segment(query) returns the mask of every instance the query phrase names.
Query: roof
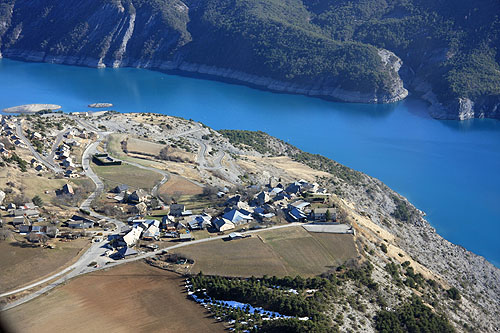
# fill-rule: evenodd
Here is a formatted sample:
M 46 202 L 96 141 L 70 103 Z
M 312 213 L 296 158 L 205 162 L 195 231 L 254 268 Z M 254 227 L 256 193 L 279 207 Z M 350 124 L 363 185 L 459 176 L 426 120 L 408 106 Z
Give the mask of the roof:
M 135 250 L 129 247 L 124 247 L 119 250 L 118 249 L 117 255 L 120 257 L 124 257 L 137 254 L 139 253 Z
M 143 199 L 147 197 L 147 193 L 143 190 L 141 189 L 139 189 L 135 191 L 129 196 L 129 200 L 137 200 L 141 201 Z
M 122 184 L 118 185 L 113 189 L 117 192 L 122 192 L 128 190 L 129 186 L 125 184 Z
M 226 200 L 225 205 L 234 205 L 238 203 L 240 201 L 241 197 L 240 195 L 235 195 Z
M 16 216 L 13 218 L 13 222 L 14 224 L 19 223 L 24 223 L 25 219 L 25 216 Z
M 132 228 L 124 237 L 123 235 L 123 239 L 128 246 L 130 246 L 136 243 L 139 239 L 143 229 L 141 226 L 139 226 Z
M 291 204 L 291 206 L 295 207 L 299 209 L 303 209 L 305 207 L 310 205 L 310 203 L 308 202 L 302 201 L 304 200 L 300 200 L 298 201 L 297 201 Z
M 70 221 L 77 221 L 90 222 L 94 222 L 94 221 L 88 218 L 77 215 L 73 215 L 70 219 Z
M 232 239 L 237 238 L 241 238 L 244 236 L 241 233 L 237 232 L 231 232 L 229 235 L 229 237 Z
M 93 221 L 81 222 L 83 221 L 74 222 L 76 221 L 70 222 L 72 221 L 68 222 L 68 227 L 78 229 L 91 228 L 94 226 L 94 222 Z
M 295 220 L 297 220 L 305 218 L 306 216 L 301 210 L 295 207 L 289 211 L 289 215 Z
M 143 233 L 143 237 L 148 237 L 148 238 L 152 237 L 156 237 L 160 235 L 159 228 L 155 225 L 153 224 Z
M 243 223 L 249 220 L 250 220 L 254 219 L 248 214 L 247 215 L 248 212 L 241 210 L 232 209 L 224 214 L 222 217 L 236 224 L 239 223 Z
M 222 226 L 223 227 L 226 224 L 232 225 L 233 228 L 234 226 L 234 224 L 230 221 L 227 220 L 223 218 L 219 218 L 215 220 L 212 223 L 214 227 L 220 230 Z
M 30 202 L 26 203 L 24 205 L 25 210 L 26 209 L 35 209 L 36 207 L 36 205 L 34 203 Z

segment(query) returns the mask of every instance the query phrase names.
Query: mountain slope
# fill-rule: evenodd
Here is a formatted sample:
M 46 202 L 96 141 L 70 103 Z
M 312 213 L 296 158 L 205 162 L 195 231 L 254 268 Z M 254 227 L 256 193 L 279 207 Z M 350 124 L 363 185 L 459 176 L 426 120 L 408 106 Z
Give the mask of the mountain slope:
M 463 119 L 474 117 L 500 118 L 500 72 L 498 48 L 500 21 L 496 14 L 500 12 L 500 4 L 493 0 L 482 0 L 472 3 L 464 1 L 392 0 L 357 0 L 353 1 L 313 0 L 206 0 L 100 0 L 96 1 L 0 0 L 0 52 L 7 57 L 29 60 L 102 67 L 132 66 L 189 73 L 244 83 L 272 90 L 310 95 L 352 102 L 385 103 L 406 98 L 407 90 L 403 87 L 402 76 L 406 87 L 431 102 L 433 117 Z

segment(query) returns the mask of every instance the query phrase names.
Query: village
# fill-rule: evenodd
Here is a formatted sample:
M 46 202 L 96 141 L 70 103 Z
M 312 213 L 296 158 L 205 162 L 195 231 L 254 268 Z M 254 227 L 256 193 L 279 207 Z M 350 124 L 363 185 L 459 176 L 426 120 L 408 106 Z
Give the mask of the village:
M 116 260 L 163 248 L 162 242 L 183 242 L 224 235 L 231 240 L 247 237 L 241 233 L 289 223 L 304 222 L 304 228 L 311 232 L 347 234 L 354 233 L 352 227 L 339 221 L 336 207 L 330 200 L 330 193 L 315 182 L 309 182 L 303 179 L 287 183 L 276 177 L 270 176 L 267 184 L 232 187 L 226 186 L 207 186 L 204 208 L 192 208 L 189 202 L 179 203 L 172 197 L 167 205 L 161 197 L 141 188 L 133 189 L 125 183 L 116 185 L 101 193 L 94 192 L 95 196 L 100 193 L 100 200 L 112 205 L 121 212 L 122 221 L 92 213 L 90 208 L 82 203 L 84 192 L 75 188 L 71 181 L 87 177 L 85 168 L 82 164 L 85 147 L 96 141 L 102 131 L 79 117 L 63 117 L 58 113 L 47 113 L 41 112 L 35 121 L 9 116 L 1 116 L 0 141 L 2 158 L 6 162 L 17 163 L 22 172 L 30 168 L 40 175 L 53 172 L 61 180 L 67 179 L 63 186 L 45 194 L 54 196 L 54 200 L 68 208 L 62 216 L 40 208 L 44 202 L 38 195 L 25 202 L 19 202 L 20 198 L 0 190 L 1 228 L 5 239 L 11 231 L 24 237 L 26 241 L 36 246 L 55 248 L 52 240 L 59 239 L 69 241 L 83 237 L 95 242 L 102 242 L 106 250 L 105 255 L 111 259 Z M 113 167 L 122 165 L 122 161 L 112 157 L 105 151 L 95 151 L 91 156 L 92 164 L 112 171 Z M 65 125 L 47 129 L 54 122 L 51 118 L 63 121 Z M 18 155 L 21 150 L 25 156 L 33 156 L 28 163 Z M 30 121 L 30 127 L 23 130 L 22 122 Z M 8 187 L 7 192 L 11 193 L 12 189 Z
M 32 114 L 0 116 L 0 251 L 4 265 L 0 282 L 0 308 L 8 313 L 20 313 L 25 306 L 37 306 L 49 292 L 57 295 L 66 284 L 82 287 L 81 278 L 99 276 L 103 278 L 100 283 L 119 285 L 112 272 L 121 272 L 128 280 L 130 273 L 148 271 L 155 276 L 166 274 L 176 281 L 167 294 L 183 304 L 186 299 L 209 312 L 211 320 L 232 331 L 247 331 L 273 321 L 288 320 L 298 326 L 323 325 L 320 298 L 327 293 L 338 297 L 335 285 L 341 283 L 348 286 L 339 306 L 335 304 L 334 327 L 342 327 L 348 303 L 349 326 L 370 331 L 374 325 L 366 316 L 366 308 L 373 313 L 385 307 L 385 301 L 372 299 L 375 291 L 381 292 L 394 304 L 399 304 L 400 295 L 410 296 L 411 289 L 447 295 L 449 287 L 396 246 L 396 238 L 371 220 L 369 213 L 354 210 L 352 204 L 340 197 L 344 188 L 338 185 L 362 182 L 364 176 L 322 157 L 304 154 L 296 148 L 260 132 L 212 130 L 200 122 L 156 114 L 121 114 L 110 111 L 68 113 L 43 111 Z M 393 198 L 399 218 L 409 217 L 405 203 Z M 244 295 L 250 285 L 259 293 L 253 301 L 247 300 Z M 395 270 L 405 277 L 404 284 L 389 282 Z M 425 279 L 436 279 L 442 287 L 426 286 Z M 157 283 L 158 295 L 166 291 L 164 283 Z M 227 294 L 227 286 L 238 289 L 237 294 Z M 187 311 L 200 317 L 198 307 Z M 272 307 L 266 302 L 270 297 L 276 302 Z M 362 191 L 371 196 L 370 185 Z M 131 299 L 125 299 L 126 304 L 137 304 Z M 394 268 L 397 261 L 402 268 Z

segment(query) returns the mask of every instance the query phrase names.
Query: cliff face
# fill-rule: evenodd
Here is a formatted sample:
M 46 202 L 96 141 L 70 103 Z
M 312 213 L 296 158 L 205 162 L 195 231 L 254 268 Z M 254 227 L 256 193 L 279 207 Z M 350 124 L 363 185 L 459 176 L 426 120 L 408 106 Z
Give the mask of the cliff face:
M 390 103 L 405 99 L 409 87 L 431 103 L 431 116 L 442 119 L 499 118 L 500 84 L 499 50 L 500 26 L 494 13 L 500 11 L 500 3 L 493 0 L 480 0 L 480 5 L 460 0 L 456 5 L 447 0 L 438 3 L 415 0 L 405 0 L 338 3 L 326 0 L 303 1 L 297 0 L 261 2 L 257 0 L 174 0 L 170 1 L 148 0 L 69 0 L 65 1 L 39 0 L 0 0 L 0 56 L 30 61 L 38 61 L 95 67 L 137 67 L 188 74 L 246 84 L 274 91 L 302 94 L 349 102 L 376 103 Z M 424 88 L 414 82 L 428 82 Z
M 336 68 L 318 70 L 316 74 L 303 74 L 305 64 L 298 71 L 294 68 L 276 69 L 272 64 L 266 71 L 264 63 L 265 59 L 254 61 L 242 59 L 239 50 L 244 50 L 249 58 L 260 58 L 255 45 L 247 42 L 242 45 L 233 45 L 239 41 L 229 38 L 226 46 L 223 42 L 213 51 L 204 49 L 207 43 L 213 45 L 219 43 L 222 37 L 217 34 L 205 35 L 203 30 L 213 30 L 206 22 L 194 23 L 190 20 L 204 21 L 202 15 L 206 9 L 197 9 L 196 3 L 190 8 L 184 2 L 176 1 L 158 5 L 154 2 L 130 1 L 70 1 L 58 2 L 17 0 L 3 5 L 3 13 L 0 17 L 0 51 L 3 56 L 15 59 L 96 67 L 122 67 L 127 66 L 199 74 L 208 77 L 229 80 L 275 91 L 310 95 L 348 102 L 387 103 L 398 101 L 406 97 L 408 93 L 398 73 L 402 61 L 390 52 L 366 47 L 370 59 L 374 78 L 384 77 L 384 84 L 375 84 L 368 79 L 357 82 L 345 73 L 338 73 Z M 324 54 L 336 58 L 335 54 Z M 299 61 L 307 61 L 306 57 Z
M 500 119 L 500 96 L 484 96 L 473 100 L 466 98 L 459 98 L 453 99 L 445 103 L 441 103 L 434 99 L 431 100 L 431 114 L 434 118 L 441 119 L 449 119 L 464 120 L 476 118 L 493 118 Z

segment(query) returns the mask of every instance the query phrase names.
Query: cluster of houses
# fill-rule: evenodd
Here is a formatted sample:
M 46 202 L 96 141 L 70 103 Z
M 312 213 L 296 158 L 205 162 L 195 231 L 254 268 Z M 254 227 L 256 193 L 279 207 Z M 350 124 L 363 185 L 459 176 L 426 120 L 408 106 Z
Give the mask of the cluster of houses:
M 300 180 L 292 183 L 285 186 L 272 178 L 269 183 L 249 201 L 242 201 L 242 195 L 235 195 L 226 200 L 223 214 L 212 221 L 212 226 L 218 231 L 222 232 L 231 230 L 254 219 L 258 222 L 268 222 L 272 218 L 278 214 L 290 222 L 304 222 L 308 221 L 319 222 L 336 221 L 336 213 L 335 208 L 318 208 L 312 209 L 310 203 L 314 201 L 324 202 L 326 198 L 330 195 L 324 188 L 320 188 L 318 184 Z M 308 197 L 311 198 L 311 202 L 304 200 Z
M 41 217 L 37 206 L 31 202 L 29 202 L 17 207 L 14 203 L 10 203 L 7 207 L 3 206 L 0 207 L 8 212 L 9 215 L 12 216 L 12 224 L 20 234 L 27 235 L 27 239 L 31 242 L 37 243 L 43 241 L 45 237 L 55 237 L 59 234 L 59 230 L 54 226 L 47 226 L 35 225 L 35 223 L 39 223 L 46 220 L 42 217 Z
M 76 164 L 72 155 L 73 148 L 81 146 L 81 140 L 89 137 L 91 135 L 86 132 L 73 128 L 64 134 L 63 140 L 56 149 L 55 153 L 59 162 L 59 164 L 64 171 L 64 176 L 70 178 L 76 178 L 80 176 L 80 172 L 79 174 L 76 169 L 82 166 Z
M 0 157 L 4 157 L 7 158 L 11 157 L 12 152 L 9 148 L 10 146 L 14 146 L 22 148 L 27 148 L 24 142 L 17 136 L 16 131 L 16 127 L 14 119 L 9 116 L 0 115 L 0 135 L 2 139 L 0 142 Z
M 137 190 L 132 193 L 128 192 L 128 185 L 119 185 L 113 190 L 116 200 L 123 201 L 134 204 L 134 212 L 138 215 L 127 220 L 131 228 L 114 242 L 114 247 L 117 251 L 112 253 L 115 260 L 138 253 L 132 248 L 141 240 L 154 241 L 164 237 L 179 239 L 180 241 L 193 239 L 192 231 L 201 230 L 209 230 L 213 232 L 224 232 L 237 228 L 250 222 L 264 223 L 269 222 L 278 214 L 290 222 L 336 222 L 336 208 L 311 208 L 311 203 L 315 201 L 324 202 L 330 194 L 315 183 L 311 183 L 301 180 L 284 186 L 279 182 L 272 180 L 254 196 L 244 201 L 242 195 L 237 194 L 230 197 L 223 204 L 223 211 L 214 217 L 205 212 L 194 214 L 182 204 L 170 204 L 168 215 L 163 216 L 161 221 L 153 219 L 142 219 L 147 213 L 147 202 L 150 198 L 143 190 Z M 232 232 L 230 239 L 242 238 L 240 234 Z M 225 196 L 222 192 L 218 197 Z M 307 202 L 305 198 L 311 198 Z

